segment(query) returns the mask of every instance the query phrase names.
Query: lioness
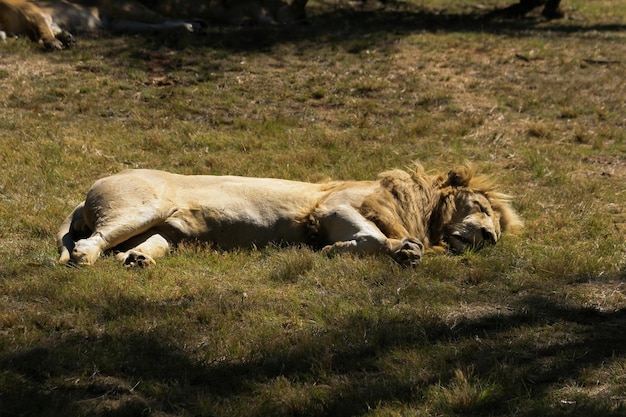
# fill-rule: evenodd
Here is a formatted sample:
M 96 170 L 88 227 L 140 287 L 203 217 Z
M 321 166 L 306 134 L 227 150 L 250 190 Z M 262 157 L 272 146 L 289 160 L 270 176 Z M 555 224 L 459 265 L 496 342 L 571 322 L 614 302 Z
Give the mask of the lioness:
M 502 231 L 515 231 L 523 224 L 510 205 L 510 197 L 497 191 L 485 177 L 475 176 L 472 168 L 464 166 L 451 170 L 447 175 L 429 176 L 419 164 L 412 172 L 393 170 L 381 173 L 377 181 L 347 181 L 311 183 L 278 179 L 229 176 L 186 176 L 153 170 L 129 170 L 97 180 L 87 194 L 85 201 L 79 204 L 61 225 L 57 235 L 60 264 L 91 265 L 105 252 L 112 252 L 123 265 L 130 267 L 144 267 L 155 263 L 154 259 L 168 253 L 173 244 L 186 240 L 209 242 L 223 248 L 263 246 L 271 242 L 309 244 L 329 253 L 349 252 L 367 254 L 384 253 L 403 265 L 418 266 L 425 248 L 444 248 L 455 254 L 497 243 Z
M 233 25 L 256 24 L 291 24 L 306 20 L 305 6 L 308 0 L 293 0 L 289 3 L 283 0 L 144 0 L 140 1 L 134 0 L 0 0 L 0 29 L 15 35 L 25 35 L 49 50 L 64 49 L 76 42 L 70 33 L 91 32 L 103 29 L 112 31 L 135 32 L 176 30 L 180 29 L 195 33 L 201 25 L 197 22 L 214 21 Z
M 62 49 L 69 46 L 75 42 L 72 35 L 62 29 L 52 21 L 50 14 L 43 11 L 36 5 L 24 0 L 0 0 L 0 30 L 7 32 L 14 35 L 24 35 L 41 45 L 44 49 L 53 50 Z
M 134 0 L 28 0 L 33 4 L 40 8 L 43 12 L 50 15 L 53 22 L 60 27 L 66 30 L 77 33 L 86 32 L 91 32 L 103 29 L 114 31 L 140 32 L 145 31 L 160 31 L 178 28 L 189 31 L 193 31 L 193 25 L 183 21 L 172 21 L 149 8 Z
M 103 29 L 132 32 L 151 31 L 161 31 L 175 29 L 180 29 L 192 32 L 196 29 L 194 24 L 178 20 L 170 20 L 134 0 L 0 0 L 0 29 L 15 35 L 25 35 L 49 50 L 64 49 L 75 43 L 74 38 L 69 32 L 91 32 Z

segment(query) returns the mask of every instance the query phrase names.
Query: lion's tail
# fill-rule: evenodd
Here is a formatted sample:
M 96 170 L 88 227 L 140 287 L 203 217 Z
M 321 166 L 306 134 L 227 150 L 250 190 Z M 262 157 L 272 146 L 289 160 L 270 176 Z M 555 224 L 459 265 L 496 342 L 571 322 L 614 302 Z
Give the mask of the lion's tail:
M 79 238 L 87 237 L 90 232 L 85 223 L 83 214 L 84 202 L 81 202 L 63 222 L 58 231 L 56 237 L 57 248 L 60 255 L 59 263 L 64 265 L 69 263 L 71 258 L 70 255 L 74 248 L 75 243 Z

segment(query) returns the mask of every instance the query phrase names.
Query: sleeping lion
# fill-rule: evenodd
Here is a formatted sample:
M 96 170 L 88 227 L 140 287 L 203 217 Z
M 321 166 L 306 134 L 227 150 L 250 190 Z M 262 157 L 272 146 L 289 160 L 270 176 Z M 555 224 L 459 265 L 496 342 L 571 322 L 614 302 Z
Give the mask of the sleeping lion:
M 51 15 L 45 12 L 36 5 L 30 2 L 23 0 L 0 0 L 0 31 L 8 33 L 12 35 L 24 35 L 48 50 L 59 50 L 71 46 L 75 41 L 73 37 L 70 33 L 63 30 L 53 22 Z
M 186 31 L 195 32 L 203 25 L 199 22 L 211 21 L 237 25 L 254 24 L 293 24 L 306 20 L 306 0 L 230 0 L 55 0 L 0 0 L 0 34 L 6 32 L 11 35 L 26 36 L 48 50 L 58 50 L 70 47 L 76 42 L 71 33 L 95 32 L 101 30 L 138 33 L 145 32 Z
M 475 175 L 471 166 L 456 167 L 446 175 L 429 175 L 418 165 L 410 172 L 393 170 L 381 173 L 376 181 L 343 181 L 311 183 L 278 179 L 229 176 L 187 176 L 152 170 L 128 170 L 100 179 L 93 184 L 86 197 L 63 222 L 56 237 L 61 264 L 92 265 L 102 254 L 111 253 L 126 267 L 144 267 L 155 264 L 155 259 L 165 255 L 178 243 L 184 241 L 207 242 L 223 249 L 242 247 L 261 247 L 270 243 L 289 244 L 305 243 L 328 253 L 386 254 L 402 265 L 418 266 L 426 249 L 445 250 L 457 254 L 495 244 L 503 232 L 513 232 L 522 226 L 522 222 L 511 206 L 511 199 L 508 195 L 498 192 L 487 178 Z
M 69 32 L 92 32 L 102 29 L 117 31 L 139 32 L 146 31 L 161 31 L 181 28 L 188 31 L 193 31 L 193 24 L 181 21 L 171 21 L 133 0 L 0 0 L 0 30 L 16 36 L 26 36 L 47 50 L 59 50 L 68 48 L 75 44 L 74 36 Z

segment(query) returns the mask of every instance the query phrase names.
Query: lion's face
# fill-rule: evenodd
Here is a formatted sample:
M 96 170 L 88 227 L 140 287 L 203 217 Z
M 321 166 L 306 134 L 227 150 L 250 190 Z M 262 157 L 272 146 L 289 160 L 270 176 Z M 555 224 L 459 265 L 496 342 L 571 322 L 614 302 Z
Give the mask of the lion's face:
M 468 250 L 478 250 L 482 248 L 486 245 L 492 245 L 496 243 L 500 236 L 501 231 L 500 222 L 500 214 L 494 211 L 490 202 L 484 194 L 463 190 L 458 192 L 455 198 L 455 209 L 451 221 L 445 226 L 443 239 L 448 245 L 450 251 L 456 254 L 460 254 Z

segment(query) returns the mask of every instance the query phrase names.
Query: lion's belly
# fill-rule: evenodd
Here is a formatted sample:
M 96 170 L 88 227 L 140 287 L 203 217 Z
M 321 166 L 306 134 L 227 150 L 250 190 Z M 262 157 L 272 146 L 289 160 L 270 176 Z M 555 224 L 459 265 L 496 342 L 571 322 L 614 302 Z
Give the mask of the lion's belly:
M 173 240 L 194 239 L 213 243 L 225 249 L 239 247 L 264 246 L 271 242 L 282 243 L 291 243 L 304 242 L 307 237 L 307 228 L 302 222 L 303 218 L 316 204 L 323 195 L 318 185 L 279 180 L 237 179 L 233 181 L 219 177 L 214 183 L 205 184 L 199 198 L 177 205 L 177 210 L 165 221 L 166 232 Z
M 226 208 L 219 209 L 204 207 L 200 209 L 179 209 L 166 220 L 163 231 L 175 241 L 190 239 L 213 243 L 224 249 L 239 247 L 259 247 L 264 246 L 271 242 L 281 242 L 290 243 L 303 242 L 306 238 L 306 229 L 292 213 L 266 213 L 256 210 L 239 211 L 235 212 Z

